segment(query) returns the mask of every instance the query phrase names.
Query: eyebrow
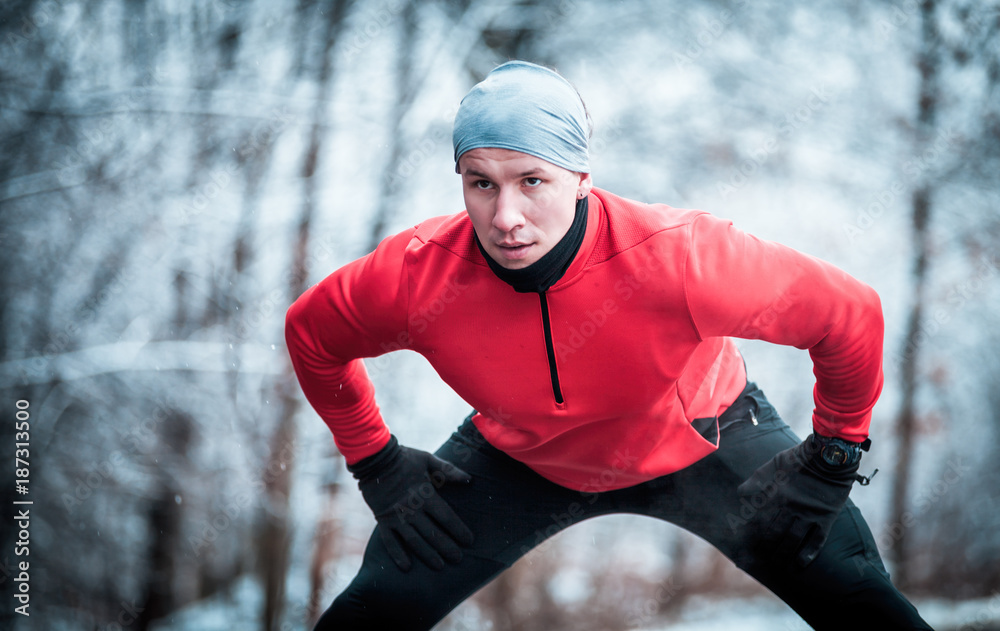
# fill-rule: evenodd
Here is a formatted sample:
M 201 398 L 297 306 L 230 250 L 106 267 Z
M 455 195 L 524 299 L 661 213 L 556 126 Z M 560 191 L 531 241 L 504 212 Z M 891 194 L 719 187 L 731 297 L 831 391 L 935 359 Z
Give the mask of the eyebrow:
M 540 174 L 544 174 L 543 170 L 539 168 L 534 168 L 514 176 L 517 178 L 522 178 Z M 490 176 L 475 169 L 470 168 L 465 171 L 465 174 L 486 179 L 491 179 Z

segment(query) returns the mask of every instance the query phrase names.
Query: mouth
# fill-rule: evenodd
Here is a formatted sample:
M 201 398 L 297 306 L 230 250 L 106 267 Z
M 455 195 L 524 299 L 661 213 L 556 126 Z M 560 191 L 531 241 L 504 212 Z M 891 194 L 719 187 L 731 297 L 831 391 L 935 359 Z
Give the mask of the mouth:
M 532 247 L 533 243 L 496 243 L 497 247 L 501 255 L 508 260 L 518 260 L 524 258 L 527 254 L 528 250 Z

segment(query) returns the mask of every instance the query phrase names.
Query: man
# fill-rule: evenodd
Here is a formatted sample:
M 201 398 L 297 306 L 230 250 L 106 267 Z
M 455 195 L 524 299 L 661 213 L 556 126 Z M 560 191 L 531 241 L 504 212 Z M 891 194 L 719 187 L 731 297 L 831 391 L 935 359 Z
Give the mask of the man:
M 588 160 L 589 118 L 576 89 L 552 70 L 520 61 L 498 66 L 463 99 L 454 126 L 456 171 L 461 175 L 467 212 L 431 219 L 383 241 L 375 251 L 331 274 L 288 309 L 287 345 L 305 395 L 329 427 L 378 522 L 357 577 L 322 617 L 317 629 L 426 629 L 546 537 L 579 520 L 616 512 L 640 513 L 670 521 L 706 539 L 819 628 L 841 629 L 863 619 L 867 629 L 928 629 L 911 604 L 891 585 L 865 521 L 848 497 L 866 448 L 871 411 L 881 390 L 883 325 L 879 299 L 872 289 L 825 262 L 748 235 L 706 213 L 634 202 L 593 187 Z M 476 410 L 434 455 L 399 445 L 382 420 L 361 360 L 402 347 L 423 354 L 446 382 Z M 814 433 L 800 442 L 748 378 L 733 337 L 756 338 L 809 350 L 816 369 Z

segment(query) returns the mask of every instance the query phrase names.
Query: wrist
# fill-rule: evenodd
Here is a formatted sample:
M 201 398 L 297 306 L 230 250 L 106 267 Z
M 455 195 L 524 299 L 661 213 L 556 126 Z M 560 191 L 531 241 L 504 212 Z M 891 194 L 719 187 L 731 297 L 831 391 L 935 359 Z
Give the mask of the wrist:
M 390 435 L 389 441 L 384 447 L 374 454 L 364 458 L 353 464 L 346 464 L 347 469 L 358 480 L 363 480 L 371 477 L 386 469 L 394 461 L 398 458 L 402 450 L 395 435 Z
M 813 432 L 813 440 L 817 447 L 817 458 L 825 467 L 835 470 L 843 470 L 853 468 L 857 468 L 863 451 L 868 451 L 871 443 L 870 438 L 860 443 L 850 441 L 836 437 L 829 437 Z

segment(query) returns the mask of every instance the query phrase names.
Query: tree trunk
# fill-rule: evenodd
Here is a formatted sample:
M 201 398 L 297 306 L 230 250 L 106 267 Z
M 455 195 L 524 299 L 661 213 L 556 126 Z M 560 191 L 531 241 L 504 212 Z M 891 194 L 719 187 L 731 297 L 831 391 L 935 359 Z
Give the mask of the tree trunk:
M 923 177 L 912 197 L 912 223 L 914 250 L 913 277 L 913 297 L 901 356 L 901 376 L 902 400 L 896 423 L 898 435 L 898 459 L 891 503 L 891 523 L 901 525 L 892 531 L 895 538 L 890 557 L 893 563 L 897 585 L 904 590 L 911 581 L 910 557 L 905 524 L 910 522 L 904 518 L 907 511 L 910 486 L 910 474 L 917 420 L 915 402 L 918 389 L 918 372 L 921 346 L 927 339 L 921 327 L 927 292 L 927 272 L 931 251 L 929 229 L 932 214 L 933 188 L 928 175 Z M 915 154 L 920 154 L 933 138 L 939 97 L 938 75 L 940 68 L 939 37 L 935 14 L 936 0 L 923 0 L 920 5 L 921 35 L 918 67 L 920 74 L 918 113 L 916 131 Z
M 290 527 L 288 518 L 292 471 L 296 450 L 294 418 L 299 406 L 294 374 L 290 362 L 286 362 L 286 368 L 276 387 L 279 402 L 280 416 L 271 444 L 269 467 L 279 466 L 282 472 L 276 476 L 266 475 L 269 506 L 261 542 L 264 559 L 262 568 L 265 593 L 265 605 L 263 627 L 265 631 L 277 631 L 280 627 L 284 603 L 284 592 L 290 555 Z M 316 196 L 316 182 L 314 176 L 317 171 L 323 140 L 330 89 L 332 84 L 334 45 L 352 2 L 344 1 L 331 5 L 318 5 L 317 10 L 327 8 L 322 38 L 321 59 L 317 80 L 317 95 L 308 144 L 302 167 L 303 198 L 298 223 L 298 232 L 293 251 L 292 273 L 289 285 L 289 303 L 298 298 L 307 288 L 309 243 Z
M 409 174 L 403 175 L 404 160 L 408 160 L 410 156 L 403 154 L 410 145 L 408 134 L 404 133 L 403 120 L 412 105 L 417 93 L 416 83 L 413 69 L 414 47 L 417 31 L 415 2 L 406 2 L 401 13 L 400 39 L 396 56 L 396 83 L 398 88 L 390 126 L 390 138 L 391 146 L 390 157 L 381 181 L 380 202 L 371 229 L 366 252 L 375 249 L 384 234 L 393 214 L 402 202 L 400 193 L 403 188 L 402 182 Z
M 340 470 L 338 466 L 332 474 L 330 483 L 326 485 L 327 496 L 323 513 L 317 525 L 314 541 L 314 548 L 309 570 L 310 594 L 306 609 L 306 618 L 308 626 L 313 626 L 329 604 L 324 590 L 326 581 L 324 571 L 327 561 L 335 558 L 338 553 L 338 543 L 341 532 L 341 526 L 336 507 L 340 485 L 337 479 L 337 474 Z

